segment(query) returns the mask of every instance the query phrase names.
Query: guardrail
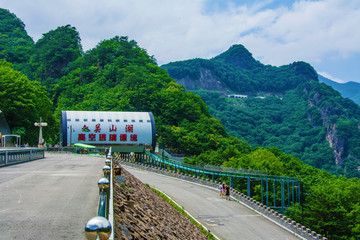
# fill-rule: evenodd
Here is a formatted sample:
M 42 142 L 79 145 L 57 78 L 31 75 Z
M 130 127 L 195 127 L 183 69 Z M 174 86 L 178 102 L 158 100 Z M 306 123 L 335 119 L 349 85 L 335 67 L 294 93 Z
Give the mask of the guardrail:
M 47 152 L 63 154 L 65 153 L 74 154 L 86 154 L 91 155 L 93 154 L 106 155 L 107 148 L 100 148 L 98 147 L 90 149 L 87 149 L 79 147 L 47 147 L 46 150 Z
M 299 237 L 299 238 L 309 240 L 327 240 L 327 238 L 296 222 L 282 214 L 269 207 L 242 193 L 234 189 L 231 189 L 231 198 L 237 201 L 260 214 L 276 224 Z M 219 182 L 190 175 L 183 173 L 179 173 L 178 171 L 170 170 L 155 166 L 144 164 L 140 162 L 129 161 L 128 159 L 123 159 L 119 157 L 114 160 L 122 164 L 144 170 L 154 172 L 156 173 L 173 177 L 205 186 L 214 189 L 218 191 Z
M 113 239 L 114 233 L 112 226 L 114 221 L 113 218 L 113 195 L 112 172 L 112 164 L 111 147 L 109 153 L 107 156 L 108 159 L 105 161 L 105 165 L 103 168 L 104 177 L 98 181 L 99 193 L 98 216 L 91 218 L 85 225 L 85 235 L 88 240 L 95 240 L 98 238 L 101 240 Z
M 19 163 L 26 162 L 34 160 L 41 159 L 45 157 L 45 149 L 41 148 L 31 148 L 27 149 L 13 149 L 15 150 L 10 149 L 4 150 L 0 150 L 0 167 Z

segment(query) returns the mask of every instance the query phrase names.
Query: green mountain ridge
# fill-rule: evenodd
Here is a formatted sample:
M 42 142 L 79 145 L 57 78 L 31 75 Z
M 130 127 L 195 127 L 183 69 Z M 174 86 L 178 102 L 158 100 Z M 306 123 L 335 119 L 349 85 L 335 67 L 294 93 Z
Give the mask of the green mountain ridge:
M 274 147 L 250 146 L 246 141 L 230 136 L 221 122 L 210 115 L 216 104 L 226 110 L 228 100 L 239 109 L 230 108 L 226 114 L 232 115 L 241 110 L 246 119 L 243 119 L 250 131 L 254 123 L 264 122 L 257 129 L 259 133 L 271 130 L 268 123 L 277 121 L 272 131 L 279 129 L 279 133 L 297 132 L 297 136 L 289 136 L 287 141 L 300 144 L 290 146 L 295 147 L 303 147 L 301 141 L 305 136 L 310 142 L 314 135 L 309 133 L 317 133 L 316 141 L 320 141 L 327 132 L 334 134 L 343 133 L 338 140 L 344 139 L 353 144 L 353 138 L 358 132 L 355 119 L 348 118 L 344 120 L 334 117 L 332 113 L 348 115 L 356 113 L 357 109 L 351 101 L 336 99 L 330 104 L 325 96 L 341 96 L 337 92 L 314 80 L 308 80 L 308 75 L 312 79 L 314 74 L 310 65 L 301 62 L 278 68 L 269 66 L 261 67 L 261 75 L 256 74 L 259 69 L 239 64 L 250 56 L 246 54 L 242 61 L 234 61 L 242 78 L 255 86 L 263 87 L 261 91 L 254 87 L 238 84 L 238 88 L 250 93 L 248 100 L 223 98 L 222 94 L 227 92 L 237 74 L 227 72 L 233 65 L 223 64 L 221 69 L 215 73 L 208 67 L 216 64 L 210 61 L 199 59 L 193 63 L 202 67 L 201 72 L 190 65 L 183 69 L 177 68 L 179 75 L 184 75 L 182 71 L 188 71 L 193 79 L 187 75 L 186 80 L 195 86 L 223 87 L 224 92 L 202 91 L 211 99 L 214 95 L 219 102 L 212 102 L 209 109 L 198 95 L 187 91 L 173 80 L 165 70 L 157 66 L 155 59 L 147 54 L 145 49 L 140 48 L 134 40 L 118 36 L 101 42 L 91 50 L 82 53 L 79 34 L 74 27 L 67 25 L 55 29 L 45 34 L 25 52 L 15 51 L 7 41 L 30 39 L 25 30 L 20 28 L 22 35 L 3 41 L 0 65 L 0 107 L 9 123 L 10 130 L 21 135 L 24 142 L 29 141 L 31 146 L 37 142 L 38 132 L 33 123 L 41 118 L 48 123 L 43 134 L 48 143 L 58 143 L 60 110 L 147 111 L 153 112 L 156 123 L 157 141 L 176 152 L 192 155 L 191 159 L 185 158 L 186 162 L 204 165 L 208 164 L 236 168 L 265 170 L 268 174 L 295 177 L 302 181 L 301 187 L 304 193 L 311 194 L 302 198 L 302 207 L 297 204 L 287 209 L 285 215 L 298 222 L 304 219 L 304 225 L 330 239 L 360 239 L 360 183 L 358 178 L 348 179 L 342 176 L 336 176 L 303 163 L 300 159 L 285 153 Z M 250 185 L 253 198 L 261 202 L 261 185 L 255 182 Z M 22 21 L 5 9 L 6 21 L 0 20 L 0 29 L 7 28 L 12 31 L 11 27 L 5 26 L 8 20 Z M 280 83 L 281 89 L 277 89 L 260 77 L 274 74 L 274 80 Z M 274 72 L 283 74 L 289 78 L 290 85 L 283 84 Z M 233 181 L 238 190 L 245 192 L 245 183 Z M 219 73 L 226 75 L 229 86 L 217 79 Z M 15 61 L 11 54 L 26 53 L 20 61 Z M 300 114 L 292 115 L 285 112 L 289 107 Z M 258 134 L 254 140 L 262 142 L 265 136 Z M 245 109 L 258 109 L 258 113 L 242 111 Z M 199 84 L 195 76 L 201 76 L 203 81 Z M 264 105 L 271 106 L 271 111 L 267 111 Z M 279 185 L 275 193 L 282 193 Z M 278 205 L 281 198 L 277 194 L 276 199 Z M 283 125 L 291 120 L 294 125 Z M 303 112 L 311 104 L 311 110 Z M 334 156 L 330 148 L 327 154 Z M 319 144 L 312 149 L 323 147 Z M 264 96 L 264 100 L 255 96 Z M 311 101 L 305 101 L 309 95 Z M 334 106 L 338 100 L 342 103 Z M 297 100 L 301 105 L 293 104 Z M 248 68 L 243 71 L 239 67 Z M 329 120 L 325 128 L 323 124 Z M 226 177 L 221 181 L 229 181 Z M 209 84 L 209 79 L 214 81 Z
M 354 82 L 339 83 L 331 80 L 327 78 L 320 75 L 319 76 L 319 81 L 324 83 L 332 87 L 336 90 L 340 92 L 344 98 L 348 98 L 352 100 L 359 105 L 360 105 L 360 83 Z
M 222 121 L 228 131 L 234 136 L 246 140 L 252 145 L 265 147 L 270 146 L 277 147 L 288 153 L 301 158 L 304 162 L 336 174 L 343 174 L 349 177 L 360 175 L 356 167 L 360 165 L 359 143 L 360 135 L 358 127 L 360 116 L 360 108 L 350 100 L 341 97 L 340 93 L 325 84 L 319 83 L 317 72 L 306 62 L 295 62 L 288 65 L 277 67 L 262 64 L 254 59 L 249 51 L 243 45 L 234 45 L 225 52 L 209 60 L 201 59 L 194 59 L 166 64 L 161 67 L 168 71 L 169 75 L 188 90 L 198 94 L 210 108 L 210 113 Z M 225 97 L 229 94 L 236 94 L 247 95 L 246 99 L 230 99 Z

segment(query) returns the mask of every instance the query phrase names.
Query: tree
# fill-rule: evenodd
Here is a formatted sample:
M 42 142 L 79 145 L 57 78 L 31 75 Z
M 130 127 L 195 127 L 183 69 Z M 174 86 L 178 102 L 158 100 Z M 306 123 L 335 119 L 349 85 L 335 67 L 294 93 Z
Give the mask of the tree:
M 29 59 L 31 54 L 34 43 L 31 37 L 27 35 L 25 29 L 25 25 L 16 15 L 12 13 L 8 10 L 0 8 L 0 59 L 4 59 L 9 62 L 13 63 L 17 69 L 22 69 Z
M 23 74 L 13 69 L 11 63 L 0 61 L 0 108 L 3 112 L 9 124 L 9 127 L 15 132 L 23 134 L 22 139 L 24 142 L 28 142 L 36 145 L 38 137 L 38 129 L 34 126 L 34 122 L 38 121 L 41 116 L 42 120 L 48 122 L 48 127 L 44 129 L 44 136 L 51 136 L 53 141 L 56 137 L 55 133 L 58 128 L 51 110 L 52 106 L 52 103 L 47 96 L 45 88 L 41 86 L 38 82 L 34 82 L 27 79 Z
M 67 26 L 60 27 L 45 34 L 36 43 L 34 49 L 34 53 L 31 57 L 30 62 L 30 68 L 26 70 L 26 74 L 33 80 L 38 80 L 51 91 L 50 87 L 57 83 L 64 74 L 65 68 L 70 62 L 72 62 L 83 54 L 80 37 L 75 27 L 71 27 L 70 25 L 65 25 Z

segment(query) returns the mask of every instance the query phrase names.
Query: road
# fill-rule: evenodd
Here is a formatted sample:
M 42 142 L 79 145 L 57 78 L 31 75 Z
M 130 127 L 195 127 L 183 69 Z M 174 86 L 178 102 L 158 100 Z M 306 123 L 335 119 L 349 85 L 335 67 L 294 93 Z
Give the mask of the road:
M 166 193 L 191 214 L 220 239 L 235 240 L 243 239 L 250 240 L 286 240 L 299 239 L 294 235 L 279 227 L 262 216 L 235 201 L 228 201 L 220 197 L 217 191 L 180 180 L 140 170 L 125 166 L 123 167 L 144 183 L 147 183 Z
M 47 153 L 45 159 L 0 168 L 0 239 L 39 240 L 44 239 L 48 240 L 53 239 L 85 239 L 84 234 L 84 226 L 89 219 L 97 215 L 98 191 L 97 182 L 103 176 L 102 169 L 105 159 L 98 157 L 67 155 L 56 155 Z

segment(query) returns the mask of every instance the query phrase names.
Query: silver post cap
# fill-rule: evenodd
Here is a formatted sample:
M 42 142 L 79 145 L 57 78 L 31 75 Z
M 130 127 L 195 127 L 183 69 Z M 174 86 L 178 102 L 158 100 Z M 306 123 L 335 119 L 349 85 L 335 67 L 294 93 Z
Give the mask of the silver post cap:
M 103 168 L 103 172 L 106 173 L 110 173 L 111 169 L 110 166 L 104 166 Z
M 111 232 L 112 226 L 111 228 L 111 224 L 106 218 L 99 216 L 95 216 L 97 217 L 94 217 L 89 220 L 88 221 L 85 226 L 85 235 L 88 240 L 96 240 L 97 236 L 99 236 L 100 240 L 106 240 L 110 238 Z
M 98 182 L 98 186 L 100 189 L 105 188 L 109 188 L 110 183 L 108 179 L 106 178 L 101 178 Z

